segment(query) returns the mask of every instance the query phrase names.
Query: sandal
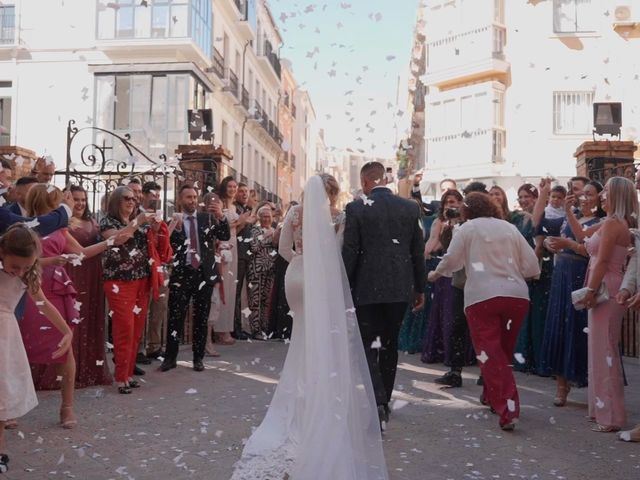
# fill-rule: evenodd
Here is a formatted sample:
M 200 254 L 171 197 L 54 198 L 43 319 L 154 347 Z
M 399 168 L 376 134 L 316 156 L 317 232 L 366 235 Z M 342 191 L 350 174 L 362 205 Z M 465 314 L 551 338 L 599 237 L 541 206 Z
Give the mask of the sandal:
M 141 384 L 136 380 L 132 379 L 128 381 L 128 387 L 131 388 L 140 388 Z
M 5 454 L 0 454 L 0 473 L 6 473 L 8 470 L 9 457 Z
M 132 391 L 129 387 L 129 386 L 124 385 L 126 386 L 119 386 L 118 389 L 118 393 L 121 394 L 131 394 L 132 392 Z
M 60 423 L 63 429 L 72 429 L 77 426 L 78 422 L 73 411 L 73 405 L 62 405 L 60 412 Z M 71 412 L 66 414 L 66 420 L 64 417 L 63 412 Z
M 558 386 L 555 398 L 554 397 L 553 405 L 557 407 L 564 407 L 567 402 L 567 398 L 571 388 L 570 386 Z
M 620 431 L 620 427 L 614 426 L 607 426 L 596 423 L 594 427 L 590 428 L 593 432 L 604 433 L 609 433 L 616 432 Z

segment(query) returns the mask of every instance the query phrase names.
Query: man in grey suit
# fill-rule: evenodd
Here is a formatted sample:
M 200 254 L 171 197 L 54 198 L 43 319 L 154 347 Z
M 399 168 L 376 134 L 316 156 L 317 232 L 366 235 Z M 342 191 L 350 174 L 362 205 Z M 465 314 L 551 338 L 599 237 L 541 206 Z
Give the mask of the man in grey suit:
M 385 185 L 385 168 L 380 162 L 369 162 L 361 168 L 361 183 L 364 196 L 348 204 L 346 208 L 346 224 L 344 234 L 343 257 L 371 375 L 382 429 L 388 420 L 389 405 L 395 379 L 398 359 L 397 344 L 400 326 L 410 303 L 416 311 L 424 306 L 425 268 L 424 257 L 424 236 L 420 227 L 421 214 L 419 205 L 414 201 L 395 196 Z

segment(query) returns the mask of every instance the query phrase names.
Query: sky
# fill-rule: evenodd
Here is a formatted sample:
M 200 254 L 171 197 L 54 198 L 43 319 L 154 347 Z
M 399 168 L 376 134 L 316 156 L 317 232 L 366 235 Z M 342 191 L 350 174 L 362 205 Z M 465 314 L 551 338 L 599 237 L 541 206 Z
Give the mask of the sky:
M 406 133 L 410 119 L 406 113 L 409 65 L 415 23 L 419 0 L 328 0 L 315 3 L 286 0 L 270 0 L 269 4 L 284 41 L 280 55 L 292 62 L 294 74 L 302 89 L 308 90 L 316 113 L 319 127 L 324 129 L 327 146 L 343 149 L 350 148 L 355 152 L 384 157 L 395 157 L 395 142 L 401 140 Z

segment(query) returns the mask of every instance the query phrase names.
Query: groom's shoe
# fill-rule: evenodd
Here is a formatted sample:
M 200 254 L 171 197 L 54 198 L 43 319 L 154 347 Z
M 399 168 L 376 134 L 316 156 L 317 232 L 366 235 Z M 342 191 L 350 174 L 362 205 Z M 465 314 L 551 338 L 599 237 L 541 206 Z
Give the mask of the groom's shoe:
M 434 383 L 448 387 L 453 388 L 458 388 L 462 386 L 462 382 L 461 373 L 453 371 L 449 371 L 442 376 L 435 379 Z
M 162 363 L 160 367 L 160 371 L 164 372 L 168 371 L 177 367 L 177 361 L 169 358 L 165 358 Z
M 197 372 L 200 372 L 205 370 L 204 365 L 202 361 L 203 360 L 194 360 L 193 363 L 193 370 Z

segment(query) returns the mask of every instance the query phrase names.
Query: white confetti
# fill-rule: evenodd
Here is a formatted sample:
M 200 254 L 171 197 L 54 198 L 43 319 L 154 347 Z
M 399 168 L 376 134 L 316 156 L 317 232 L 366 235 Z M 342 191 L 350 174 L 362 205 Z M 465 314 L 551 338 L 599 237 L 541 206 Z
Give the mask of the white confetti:
M 371 345 L 371 349 L 381 349 L 382 347 L 381 340 L 379 336 L 375 338 L 377 339 L 373 341 Z
M 250 316 L 251 314 L 251 309 L 247 307 L 248 308 L 246 308 L 242 310 L 242 314 L 246 317 Z
M 525 357 L 520 352 L 516 352 L 514 355 L 514 357 L 518 363 L 523 364 L 525 363 Z
M 191 388 L 184 392 L 187 394 L 196 394 L 197 392 L 197 390 L 193 388 Z
M 392 404 L 391 407 L 392 410 L 398 410 L 408 405 L 409 403 L 408 401 L 397 399 L 395 399 Z
M 484 364 L 488 359 L 489 358 L 485 351 L 483 350 L 480 355 L 477 355 L 476 357 L 480 362 Z
M 596 397 L 596 407 L 600 409 L 604 408 L 605 404 L 599 397 Z
M 136 305 L 135 305 L 133 309 L 133 313 L 136 315 L 138 315 L 142 310 L 141 308 Z
M 484 264 L 481 262 L 473 262 L 472 265 L 472 267 L 475 271 L 482 272 L 484 271 Z
M 119 286 L 115 284 L 113 284 L 112 289 L 113 293 L 118 294 L 119 292 Z
M 511 412 L 515 412 L 516 408 L 516 404 L 515 403 L 512 399 L 508 399 L 507 402 L 507 406 L 509 411 Z
M 96 360 L 96 365 L 99 366 L 103 366 L 104 362 L 104 360 Z
M 612 366 L 612 362 L 613 364 L 612 358 L 611 356 L 607 356 L 606 359 L 608 366 L 609 367 L 611 368 Z

